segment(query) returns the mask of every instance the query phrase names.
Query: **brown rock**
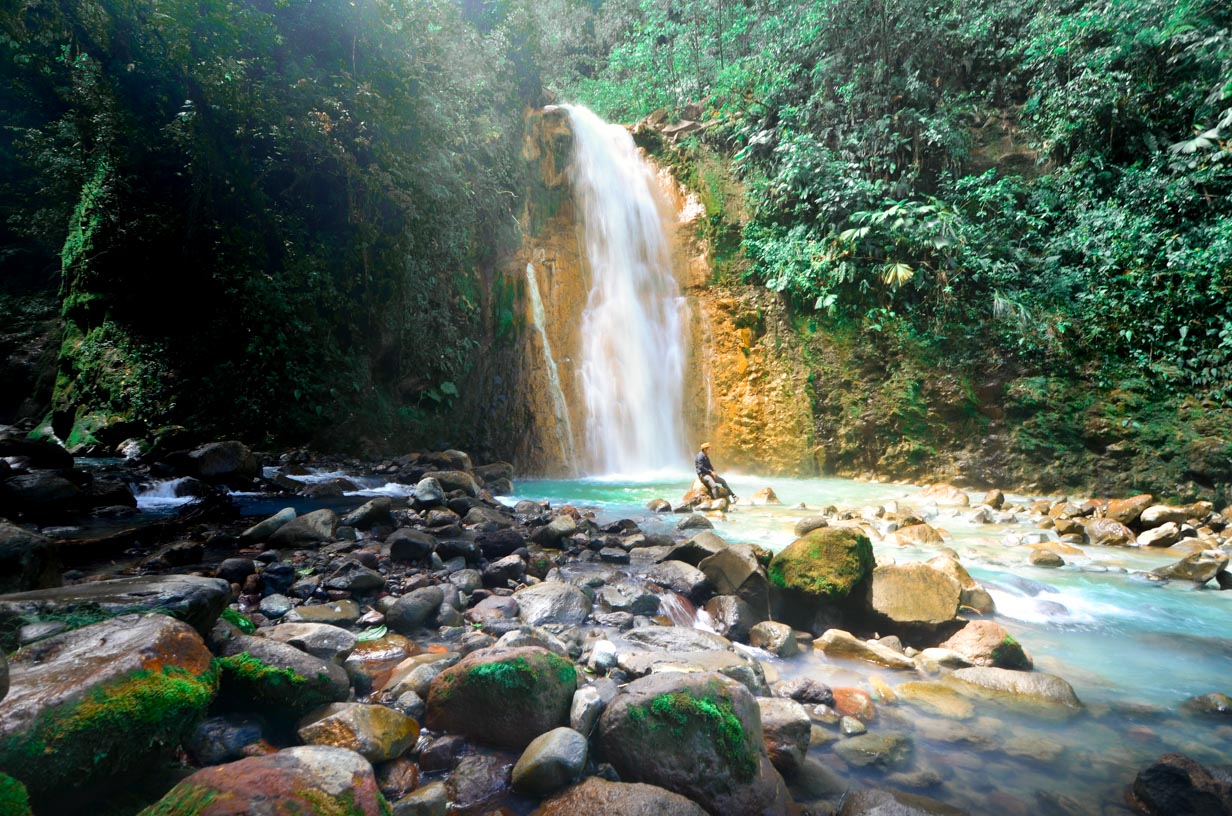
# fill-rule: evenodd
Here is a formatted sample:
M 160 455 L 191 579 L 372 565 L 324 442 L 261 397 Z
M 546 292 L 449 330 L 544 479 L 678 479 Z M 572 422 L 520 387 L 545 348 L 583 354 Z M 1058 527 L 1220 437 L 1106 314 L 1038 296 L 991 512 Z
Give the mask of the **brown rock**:
M 967 623 L 963 628 L 941 644 L 941 648 L 951 649 L 966 658 L 975 666 L 994 666 L 1002 668 L 1029 670 L 1033 664 L 1030 656 L 1003 626 L 993 621 L 985 620 L 975 620 Z
M 854 717 L 864 723 L 875 721 L 876 711 L 873 699 L 869 693 L 860 689 L 851 687 L 834 687 L 832 691 L 834 698 L 834 709 L 841 715 Z
M 876 617 L 899 626 L 933 628 L 952 621 L 956 617 L 960 601 L 961 588 L 957 580 L 925 564 L 914 563 L 878 567 L 874 570 L 868 593 L 869 608 Z
M 1135 546 L 1137 538 L 1135 533 L 1122 523 L 1109 519 L 1093 519 L 1085 523 L 1085 533 L 1090 544 L 1100 546 Z
M 944 540 L 939 532 L 931 526 L 925 523 L 919 523 L 900 528 L 894 534 L 895 540 L 899 546 L 939 546 L 944 544 Z
M 1104 517 L 1125 525 L 1133 525 L 1141 515 L 1143 511 L 1153 503 L 1154 497 L 1150 494 L 1142 494 L 1126 499 L 1114 499 L 1109 501 Z

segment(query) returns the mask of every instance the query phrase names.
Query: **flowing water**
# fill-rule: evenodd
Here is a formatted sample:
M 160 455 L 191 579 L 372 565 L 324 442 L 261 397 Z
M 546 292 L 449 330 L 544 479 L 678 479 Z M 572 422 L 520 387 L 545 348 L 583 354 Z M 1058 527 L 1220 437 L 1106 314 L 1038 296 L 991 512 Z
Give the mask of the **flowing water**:
M 795 522 L 829 505 L 854 511 L 894 502 L 913 509 L 941 531 L 973 576 L 988 587 L 999 608 L 991 618 L 1006 627 L 1033 656 L 1037 669 L 1068 679 L 1086 708 L 1082 716 L 1060 721 L 980 702 L 960 720 L 948 720 L 904 702 L 880 704 L 870 734 L 906 733 L 914 744 L 913 758 L 904 768 L 840 768 L 828 746 L 814 746 L 809 755 L 838 768 L 841 777 L 923 793 L 978 814 L 995 807 L 1011 813 L 1125 814 L 1124 793 L 1137 771 L 1165 752 L 1180 750 L 1210 765 L 1224 765 L 1232 755 L 1232 723 L 1179 716 L 1178 705 L 1190 696 L 1232 690 L 1232 592 L 1145 581 L 1142 572 L 1180 559 L 1179 554 L 1086 546 L 1060 569 L 1037 568 L 1028 563 L 1030 535 L 1056 536 L 1035 526 L 1024 511 L 1007 523 L 981 524 L 970 509 L 938 507 L 914 497 L 916 487 L 835 479 L 771 479 L 725 474 L 739 495 L 750 496 L 760 487 L 772 486 L 784 505 L 768 507 L 741 506 L 714 521 L 716 532 L 729 541 L 748 541 L 777 552 L 792 542 Z M 649 513 L 645 504 L 652 498 L 680 499 L 692 477 L 685 471 L 674 477 L 518 481 L 516 496 L 592 509 L 600 522 L 632 517 L 648 532 L 667 532 L 679 517 Z M 811 676 L 835 686 L 857 686 L 869 691 L 875 675 L 893 687 L 919 677 L 811 654 L 785 660 L 760 655 L 772 677 Z M 878 561 L 924 561 L 936 555 L 936 548 L 899 547 L 878 533 L 878 521 L 870 515 L 868 526 Z M 667 608 L 672 620 L 683 617 L 678 603 Z M 1023 505 L 1028 497 L 1010 497 Z
M 580 209 L 589 279 L 588 299 L 581 321 L 582 349 L 580 370 L 586 405 L 587 470 L 594 473 L 634 473 L 675 467 L 685 455 L 682 401 L 685 357 L 684 326 L 686 307 L 672 272 L 669 241 L 665 231 L 665 212 L 654 171 L 639 153 L 627 129 L 607 123 L 585 108 L 567 105 L 576 145 L 570 171 L 572 188 Z

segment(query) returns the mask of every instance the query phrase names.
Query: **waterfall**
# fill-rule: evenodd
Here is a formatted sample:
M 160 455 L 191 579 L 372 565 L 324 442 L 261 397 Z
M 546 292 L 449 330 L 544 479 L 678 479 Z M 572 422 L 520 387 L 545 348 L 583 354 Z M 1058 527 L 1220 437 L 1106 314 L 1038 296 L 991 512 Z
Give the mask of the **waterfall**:
M 561 385 L 558 368 L 553 357 L 548 337 L 544 328 L 546 318 L 538 286 L 536 273 L 533 264 L 527 263 L 526 273 L 534 328 L 538 331 L 542 342 L 544 361 L 548 375 L 554 413 L 556 434 L 560 445 L 562 462 L 572 471 L 576 471 L 576 456 L 573 443 L 573 435 L 569 412 Z
M 586 306 L 581 319 L 582 347 L 580 373 L 586 409 L 587 465 L 602 474 L 635 474 L 679 468 L 689 460 L 684 441 L 682 401 L 685 357 L 684 338 L 685 303 L 674 276 L 655 175 L 625 128 L 607 123 L 584 107 L 564 106 L 571 120 L 575 150 L 570 172 L 573 191 L 580 210 L 590 282 Z

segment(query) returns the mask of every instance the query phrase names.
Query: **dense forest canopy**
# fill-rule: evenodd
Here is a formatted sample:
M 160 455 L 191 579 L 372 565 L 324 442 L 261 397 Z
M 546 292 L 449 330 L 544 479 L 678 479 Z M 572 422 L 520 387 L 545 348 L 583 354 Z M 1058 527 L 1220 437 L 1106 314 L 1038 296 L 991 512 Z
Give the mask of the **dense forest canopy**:
M 183 423 L 270 440 L 411 433 L 464 392 L 493 316 L 493 269 L 519 238 L 515 224 L 526 187 L 518 157 L 524 111 L 551 101 L 578 101 L 626 124 L 662 108 L 671 121 L 695 119 L 704 127 L 674 144 L 648 141 L 706 201 L 719 281 L 755 283 L 788 296 L 806 331 L 854 332 L 878 348 L 951 366 L 1047 376 L 1195 401 L 1219 411 L 1232 392 L 1232 7 L 1221 0 L 471 0 L 204 0 L 25 0 L 0 14 L 0 99 L 7 116 L 0 140 L 0 267 L 8 290 L 49 282 L 60 290 L 65 331 L 54 407 L 57 433 L 81 441 L 114 425 Z

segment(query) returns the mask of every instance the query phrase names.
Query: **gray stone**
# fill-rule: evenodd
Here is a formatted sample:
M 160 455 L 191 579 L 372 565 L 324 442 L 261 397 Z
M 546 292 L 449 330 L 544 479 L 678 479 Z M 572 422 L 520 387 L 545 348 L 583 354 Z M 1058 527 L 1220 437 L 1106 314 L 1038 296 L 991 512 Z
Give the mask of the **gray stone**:
M 950 675 L 951 680 L 959 684 L 955 687 L 962 691 L 975 690 L 979 696 L 986 696 L 1011 702 L 1021 702 L 1052 707 L 1075 713 L 1083 707 L 1069 683 L 1057 676 L 1040 672 L 1027 672 L 991 667 L 972 667 L 957 670 Z
M 447 816 L 449 796 L 445 783 L 441 781 L 436 781 L 423 786 L 392 804 L 393 816 Z
M 683 531 L 692 530 L 706 530 L 713 529 L 713 524 L 709 519 L 702 515 L 694 513 L 690 513 L 683 516 L 676 526 L 676 529 Z
M 769 621 L 763 621 L 752 627 L 749 636 L 749 645 L 764 649 L 777 657 L 785 658 L 795 656 L 799 650 L 795 634 L 791 627 L 779 622 Z
M 844 630 L 830 629 L 814 642 L 814 647 L 832 657 L 860 660 L 894 669 L 909 670 L 915 667 L 914 661 L 903 654 L 875 641 L 862 641 Z
M 237 635 L 215 646 L 215 652 L 222 658 L 255 659 L 279 672 L 256 672 L 243 669 L 232 670 L 227 660 L 223 660 L 222 690 L 242 700 L 250 700 L 269 707 L 299 713 L 326 703 L 345 701 L 351 692 L 349 678 L 341 666 L 313 656 L 291 645 L 260 637 Z M 303 679 L 289 689 L 285 672 L 291 672 Z
M 588 743 L 586 737 L 571 728 L 560 727 L 539 735 L 525 749 L 512 770 L 512 784 L 515 790 L 529 795 L 540 796 L 549 795 L 580 776 L 585 766 L 588 755 Z
M 386 582 L 385 577 L 378 572 L 365 566 L 356 559 L 347 559 L 324 581 L 325 588 L 362 594 L 371 593 L 383 588 Z
M 377 525 L 389 525 L 393 524 L 392 511 L 393 502 L 389 496 L 378 496 L 346 514 L 341 518 L 340 523 L 345 526 L 353 527 L 360 530 L 367 530 Z
M 425 626 L 430 625 L 444 599 L 444 591 L 438 586 L 430 586 L 417 589 L 397 599 L 386 612 L 386 625 L 394 631 L 404 635 L 412 635 Z
M 317 546 L 333 540 L 338 526 L 338 518 L 335 512 L 326 507 L 295 518 L 282 525 L 269 536 L 268 541 L 271 546 L 285 549 Z
M 803 765 L 810 738 L 812 723 L 807 710 L 799 703 L 786 698 L 776 697 L 757 697 L 762 727 L 764 743 L 769 757 L 775 768 L 785 775 L 791 776 Z
M 258 607 L 259 611 L 269 619 L 274 620 L 281 618 L 290 612 L 293 606 L 291 600 L 284 595 L 275 593 L 262 598 Z
M 667 560 L 655 565 L 647 572 L 647 580 L 653 583 L 669 589 L 695 602 L 700 602 L 708 589 L 709 584 L 705 574 L 699 569 L 681 561 Z
M 600 689 L 594 685 L 589 685 L 579 688 L 575 693 L 571 704 L 570 717 L 570 727 L 575 731 L 587 736 L 591 734 L 606 703 L 603 699 Z
M 912 751 L 912 743 L 906 735 L 892 733 L 860 734 L 835 743 L 834 750 L 847 764 L 859 767 L 899 767 L 908 764 Z
M 257 636 L 288 644 L 300 649 L 320 659 L 341 665 L 355 648 L 358 642 L 354 634 L 340 627 L 321 623 L 285 623 L 276 626 L 263 628 L 257 631 Z
M 62 584 L 54 542 L 45 537 L 0 519 L 0 593 L 20 592 L 57 587 Z
M 284 618 L 289 622 L 322 623 L 336 625 L 352 625 L 360 618 L 360 608 L 354 600 L 345 599 L 340 601 L 315 604 L 308 604 L 293 608 Z
M 570 584 L 556 581 L 547 581 L 519 590 L 512 595 L 519 605 L 519 617 L 526 625 L 537 626 L 552 623 L 571 625 L 579 625 L 585 621 L 592 608 L 591 600 L 582 590 Z
M 623 635 L 625 639 L 656 651 L 677 652 L 729 651 L 733 649 L 731 642 L 719 635 L 701 630 L 672 626 L 648 626 L 630 630 Z
M 389 549 L 390 560 L 397 562 L 419 562 L 431 556 L 436 550 L 438 546 L 438 540 L 431 534 L 411 528 L 400 528 L 392 533 L 384 540 Z
M 435 478 L 429 476 L 421 479 L 416 485 L 413 492 L 413 498 L 417 506 L 426 507 L 435 507 L 445 504 L 445 495 L 441 483 Z

